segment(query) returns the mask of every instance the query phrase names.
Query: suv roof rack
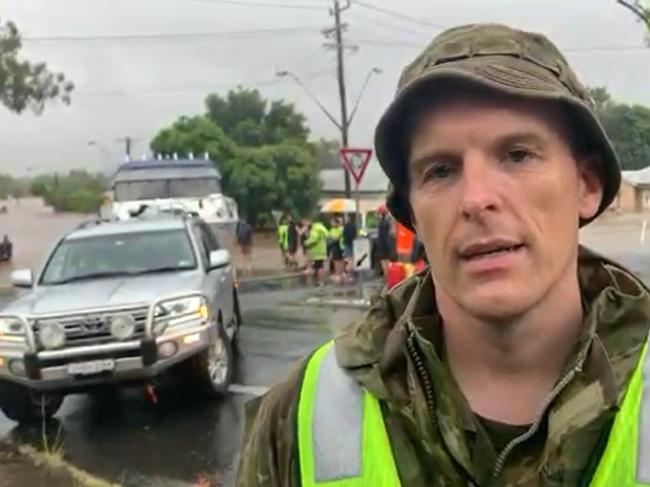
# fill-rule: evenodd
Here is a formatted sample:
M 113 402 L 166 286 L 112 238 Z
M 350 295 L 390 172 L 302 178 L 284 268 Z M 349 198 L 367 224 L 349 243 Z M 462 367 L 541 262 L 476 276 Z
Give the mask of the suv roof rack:
M 165 207 L 160 207 L 143 204 L 136 209 L 129 212 L 129 216 L 132 218 L 149 218 L 164 215 L 171 215 L 186 218 L 194 218 L 199 216 L 198 212 L 189 210 L 177 205 L 172 205 Z
M 75 230 L 79 230 L 88 228 L 100 225 L 104 223 L 108 223 L 116 221 L 115 219 L 101 218 L 94 218 L 82 222 L 78 224 L 75 228 Z

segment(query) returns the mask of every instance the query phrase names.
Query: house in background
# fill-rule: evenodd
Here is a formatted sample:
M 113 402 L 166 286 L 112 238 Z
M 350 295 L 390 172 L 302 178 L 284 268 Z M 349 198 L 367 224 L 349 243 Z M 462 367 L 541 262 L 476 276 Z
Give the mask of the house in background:
M 622 171 L 622 178 L 621 187 L 617 196 L 610 207 L 611 210 L 626 212 L 641 212 L 650 208 L 650 166 L 639 170 L 634 170 Z

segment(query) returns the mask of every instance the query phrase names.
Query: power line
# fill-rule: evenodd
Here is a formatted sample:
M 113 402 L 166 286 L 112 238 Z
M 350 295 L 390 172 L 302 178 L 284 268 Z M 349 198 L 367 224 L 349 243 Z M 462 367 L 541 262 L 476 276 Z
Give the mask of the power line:
M 353 18 L 361 20 L 365 22 L 370 23 L 394 32 L 397 31 L 411 35 L 416 36 L 422 33 L 420 32 L 415 32 L 407 27 L 403 25 L 399 26 L 394 24 L 387 23 L 374 18 L 352 13 L 353 14 L 348 14 Z
M 389 48 L 422 48 L 425 43 L 416 43 L 412 41 L 408 40 L 397 40 L 363 39 L 350 39 L 351 45 L 368 45 Z
M 440 29 L 447 29 L 447 27 L 443 25 L 420 19 L 412 17 L 390 10 L 370 4 L 360 0 L 354 0 L 353 3 L 367 9 L 376 11 L 402 20 L 407 21 L 426 26 L 433 27 Z
M 297 33 L 307 32 L 320 33 L 321 27 L 315 26 L 310 27 L 286 27 L 270 29 L 264 29 L 233 31 L 205 32 L 150 33 L 103 35 L 73 36 L 26 36 L 22 39 L 26 42 L 38 43 L 42 42 L 46 43 L 85 42 L 120 41 L 174 40 L 200 40 L 204 39 L 213 40 L 230 40 L 234 39 Z
M 140 91 L 108 90 L 102 91 L 76 91 L 74 95 L 78 96 L 92 98 L 117 97 L 128 97 L 132 96 L 141 97 L 165 97 L 184 96 L 199 93 L 208 93 L 223 89 L 236 88 L 240 86 L 251 87 L 272 86 L 281 83 L 280 79 L 276 77 L 270 79 L 241 83 L 227 83 L 215 85 L 214 84 L 184 88 L 155 90 L 151 89 Z M 315 79 L 327 76 L 333 75 L 331 68 L 331 69 L 315 71 L 304 76 L 304 79 Z
M 310 5 L 303 5 L 284 3 L 279 3 L 275 2 L 271 3 L 266 3 L 250 1 L 240 0 L 202 0 L 206 3 L 213 3 L 235 5 L 239 6 L 256 7 L 263 7 L 278 8 L 289 9 L 312 10 L 322 10 L 322 8 Z

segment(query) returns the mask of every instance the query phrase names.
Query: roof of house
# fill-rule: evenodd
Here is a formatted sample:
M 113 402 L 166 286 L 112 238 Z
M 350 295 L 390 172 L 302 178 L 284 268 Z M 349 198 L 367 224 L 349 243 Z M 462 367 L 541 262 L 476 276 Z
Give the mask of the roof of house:
M 622 171 L 622 177 L 625 182 L 634 186 L 638 187 L 642 186 L 646 186 L 650 187 L 650 166 L 637 170 L 626 170 Z

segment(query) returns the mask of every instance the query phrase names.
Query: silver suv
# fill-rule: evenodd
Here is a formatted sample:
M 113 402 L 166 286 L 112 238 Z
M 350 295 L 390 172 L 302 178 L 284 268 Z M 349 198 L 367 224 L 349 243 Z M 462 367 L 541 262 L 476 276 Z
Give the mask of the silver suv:
M 241 322 L 236 285 L 229 252 L 222 247 L 206 223 L 198 218 L 178 213 L 143 216 L 122 222 L 94 221 L 83 224 L 60 240 L 35 279 L 31 270 L 13 271 L 12 282 L 15 286 L 32 289 L 0 312 L 0 409 L 11 419 L 21 422 L 38 420 L 56 413 L 66 393 L 82 391 L 100 384 L 146 382 L 177 365 L 183 370 L 185 380 L 193 380 L 198 387 L 210 394 L 221 394 L 227 391 L 233 372 L 233 347 Z

